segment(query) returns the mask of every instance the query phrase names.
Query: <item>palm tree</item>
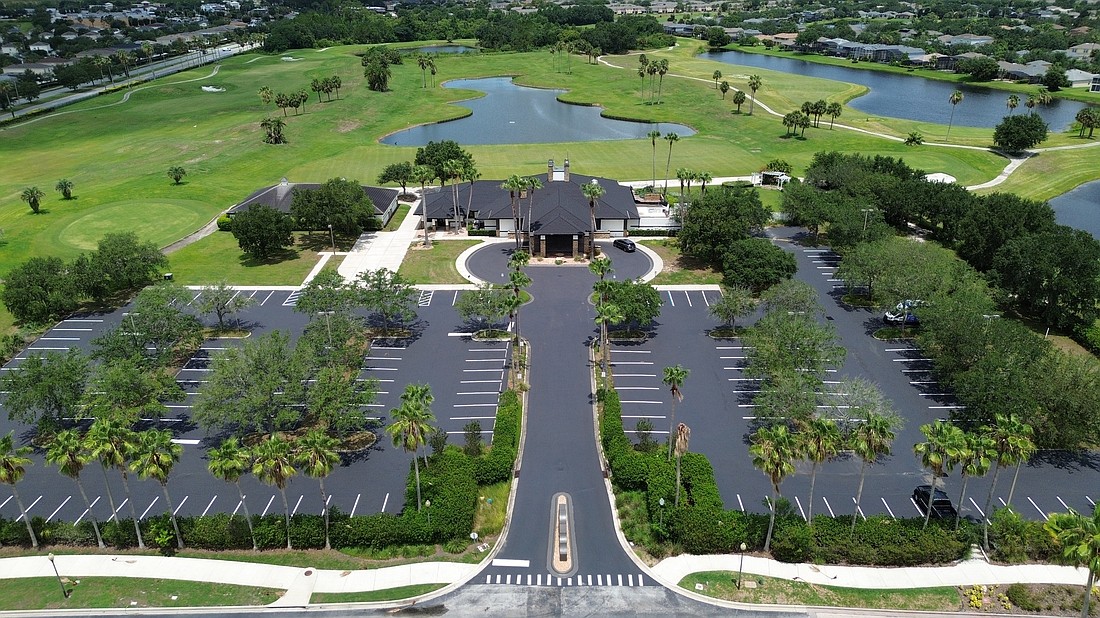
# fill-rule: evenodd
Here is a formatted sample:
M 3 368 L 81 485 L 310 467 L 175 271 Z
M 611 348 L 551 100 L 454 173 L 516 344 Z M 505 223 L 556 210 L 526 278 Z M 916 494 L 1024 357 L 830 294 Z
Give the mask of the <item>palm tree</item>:
M 660 101 L 664 75 L 668 73 L 669 69 L 669 60 L 663 58 L 658 61 L 657 68 L 657 72 L 659 76 L 658 88 L 657 103 L 659 106 Z
M 655 188 L 655 168 L 656 146 L 656 140 L 662 137 L 662 133 L 658 130 L 655 129 L 648 132 L 647 137 L 651 138 L 652 150 L 651 164 L 652 172 L 652 184 Z
M 394 446 L 399 446 L 407 453 L 413 453 L 417 500 L 417 510 L 420 511 L 422 502 L 421 489 L 417 452 L 426 442 L 427 437 L 431 432 L 431 423 L 436 420 L 428 407 L 433 399 L 428 384 L 409 384 L 401 397 L 402 402 L 400 407 L 390 411 L 393 422 L 385 429 L 391 436 Z
M 715 89 L 719 89 L 719 84 L 718 80 L 722 78 L 722 72 L 719 70 L 715 70 L 712 74 L 712 78 L 715 83 Z
M 676 417 L 676 404 L 683 399 L 683 396 L 681 388 L 684 382 L 689 375 L 691 371 L 678 364 L 674 366 L 665 367 L 662 380 L 665 385 L 669 386 L 672 401 L 670 427 L 670 435 L 675 435 L 671 432 L 677 427 L 675 419 Z M 670 439 L 668 458 L 671 459 L 673 448 L 673 443 Z
M 756 93 L 762 86 L 762 78 L 758 75 L 751 75 L 748 80 L 748 86 L 752 92 L 752 96 L 750 100 L 750 108 L 749 115 L 753 115 Z
M 33 548 L 38 548 L 38 541 L 23 503 L 15 486 L 25 477 L 26 468 L 33 463 L 27 456 L 31 451 L 30 447 L 16 447 L 14 443 L 13 432 L 9 431 L 7 435 L 0 440 L 0 483 L 10 485 L 28 532 Z
M 427 54 L 423 53 L 418 53 L 416 56 L 416 60 L 419 67 L 422 72 L 422 88 L 427 88 L 426 75 L 426 71 L 428 67 L 428 58 Z
M 509 191 L 510 200 L 513 219 L 513 226 L 516 248 L 517 252 L 521 248 L 520 217 L 520 211 L 517 198 L 520 192 L 524 190 L 527 185 L 523 177 L 512 173 L 500 186 L 501 189 Z
M 875 413 L 869 413 L 861 423 L 856 427 L 851 436 L 850 447 L 862 461 L 860 472 L 860 476 L 855 503 L 855 511 L 852 520 L 851 532 L 854 534 L 855 525 L 860 512 L 860 505 L 867 467 L 876 463 L 880 457 L 889 455 L 891 451 L 891 446 L 895 436 L 893 424 L 889 418 L 883 415 Z
M 173 442 L 171 432 L 164 430 L 148 430 L 139 433 L 136 448 L 129 467 L 142 478 L 152 478 L 160 484 L 167 504 L 167 509 L 176 536 L 178 548 L 183 549 L 184 543 L 178 525 L 174 508 L 167 485 L 169 476 L 173 467 L 180 460 L 183 450 L 182 446 Z
M 668 142 L 669 148 L 668 159 L 667 157 L 664 185 L 664 194 L 667 195 L 667 185 L 671 160 L 672 149 L 675 142 L 679 140 L 678 134 L 674 132 L 670 132 L 663 137 Z
M 313 429 L 296 441 L 295 464 L 308 476 L 318 479 L 321 496 L 323 517 L 325 528 L 325 549 L 331 549 L 329 533 L 329 519 L 328 496 L 325 490 L 324 479 L 331 474 L 334 468 L 340 461 L 340 457 L 336 450 L 339 444 L 336 439 L 327 435 L 323 430 Z
M 989 550 L 988 529 L 991 516 L 990 509 L 999 474 L 1002 468 L 1015 464 L 1016 468 L 1007 504 L 1011 505 L 1012 498 L 1019 470 L 1023 462 L 1029 459 L 1036 449 L 1032 438 L 1033 430 L 1031 426 L 1019 420 L 1015 414 L 1005 415 L 997 414 L 993 425 L 981 428 L 992 442 L 991 449 L 994 456 L 994 473 L 985 504 L 985 517 L 983 521 L 983 539 L 985 550 Z
M 252 467 L 252 455 L 247 449 L 242 448 L 236 436 L 223 441 L 219 447 L 211 449 L 208 454 L 208 469 L 212 475 L 221 480 L 235 485 L 239 493 L 240 504 L 243 508 L 254 550 L 258 550 L 253 525 L 248 509 L 245 496 L 240 484 L 240 478 Z
M 734 94 L 732 98 L 732 102 L 737 106 L 737 113 L 740 114 L 741 112 L 741 107 L 745 102 L 747 97 L 743 91 L 737 90 Z
M 719 87 L 719 89 L 722 95 L 723 100 L 730 89 L 730 85 L 729 85 L 728 81 L 722 81 Z
M 61 193 L 64 200 L 71 200 L 72 196 L 73 182 L 67 179 L 60 179 L 55 186 L 55 190 Z
M 673 450 L 676 456 L 676 491 L 674 505 L 678 507 L 681 487 L 681 460 L 683 455 L 687 452 L 690 438 L 690 428 L 685 424 L 681 422 L 676 426 L 676 430 L 670 442 L 670 446 L 674 445 Z
M 1092 590 L 1100 575 L 1100 505 L 1096 505 L 1091 517 L 1086 517 L 1071 509 L 1068 513 L 1054 513 L 1043 526 L 1062 550 L 1061 561 L 1077 567 L 1085 567 L 1088 574 L 1081 617 L 1086 618 L 1090 615 L 1090 605 Z
M 958 529 L 966 493 L 966 489 L 969 478 L 973 476 L 985 476 L 993 462 L 990 458 L 994 445 L 992 439 L 983 433 L 974 433 L 964 432 L 965 446 L 957 460 L 960 467 L 962 482 L 956 515 L 955 528 Z
M 527 235 L 528 251 L 530 251 L 531 243 L 531 229 L 533 214 L 533 206 L 534 194 L 536 190 L 541 190 L 543 187 L 541 180 L 536 176 L 525 177 L 526 186 L 529 200 L 528 205 L 528 215 L 526 219 Z
M 1034 113 L 1034 107 L 1038 104 L 1038 100 L 1036 95 L 1033 93 L 1028 95 L 1025 101 L 1025 105 L 1029 111 L 1029 115 Z
M 812 528 L 813 523 L 812 514 L 816 475 L 820 464 L 836 456 L 841 448 L 843 443 L 840 431 L 835 421 L 828 418 L 815 418 L 808 422 L 797 435 L 798 449 L 803 456 L 812 463 L 811 472 L 811 482 L 807 515 L 807 520 Z
M 258 94 L 265 105 L 271 104 L 275 97 L 274 93 L 268 86 L 264 86 L 259 89 Z
M 92 507 L 82 483 L 80 475 L 86 465 L 93 459 L 77 430 L 68 429 L 55 434 L 49 444 L 46 451 L 46 461 L 50 464 L 57 466 L 60 473 L 74 480 L 78 487 L 88 514 L 92 522 L 99 548 L 105 547 L 100 530 L 97 519 L 92 511 Z
M 513 253 L 509 260 L 508 264 L 511 271 L 509 277 L 509 282 L 512 286 L 514 295 L 513 302 L 513 308 L 515 324 L 515 334 L 517 338 L 520 336 L 520 326 L 519 313 L 521 304 L 520 297 L 520 290 L 531 284 L 531 278 L 522 270 L 529 264 L 530 256 L 528 252 L 520 250 Z
M 950 131 L 953 123 L 953 116 L 956 106 L 964 99 L 964 95 L 960 90 L 956 90 L 949 96 L 949 101 L 952 105 L 951 112 L 949 119 L 949 126 L 945 136 L 945 140 L 949 138 Z
M 338 101 L 339 99 L 339 90 L 342 85 L 342 80 L 337 74 L 328 79 L 332 87 L 335 90 Z
M 322 103 L 321 94 L 325 88 L 325 84 L 322 80 L 318 78 L 314 78 L 311 82 L 310 87 L 311 90 L 317 93 L 318 97 L 318 104 Z
M 1046 87 L 1040 87 L 1036 94 L 1036 102 L 1040 105 L 1046 106 L 1049 105 L 1053 102 L 1053 98 L 1049 91 Z
M 753 457 L 753 466 L 768 476 L 773 490 L 770 505 L 770 519 L 764 548 L 765 552 L 769 551 L 775 520 L 777 501 L 780 496 L 780 486 L 784 478 L 795 471 L 794 461 L 797 451 L 797 446 L 786 425 L 779 424 L 773 427 L 762 427 L 752 434 L 749 452 Z
M 696 178 L 700 183 L 701 193 L 704 194 L 706 193 L 707 184 L 712 182 L 713 178 L 712 174 L 707 171 L 701 171 L 697 173 Z
M 1006 105 L 1010 115 L 1012 115 L 1020 103 L 1020 99 L 1018 95 L 1013 94 L 1008 97 Z
M 430 247 L 431 245 L 427 224 L 426 213 L 426 183 L 434 179 L 436 175 L 434 170 L 431 166 L 423 165 L 418 165 L 413 168 L 412 175 L 413 179 L 421 184 L 421 203 L 422 225 L 424 232 L 424 247 Z
M 128 466 L 135 448 L 136 437 L 133 431 L 113 421 L 98 418 L 85 436 L 89 450 L 93 457 L 101 462 L 105 473 L 107 468 L 113 468 L 120 472 L 123 482 L 126 501 L 129 506 L 139 548 L 145 547 L 138 519 L 128 484 Z M 109 482 L 107 482 L 108 496 L 112 506 L 112 511 L 117 520 L 117 511 L 111 496 Z
M 682 220 L 684 210 L 685 196 L 685 183 L 688 183 L 688 190 L 690 187 L 690 181 L 693 176 L 694 172 L 686 168 L 678 168 L 676 172 L 676 177 L 680 184 L 680 190 L 678 202 L 678 207 L 680 211 Z
M 647 72 L 647 66 L 643 64 L 638 68 L 637 73 L 641 79 L 642 85 L 640 89 L 640 94 L 644 101 L 645 91 L 645 79 Z M 642 56 L 644 57 L 644 53 Z
M 452 202 L 455 225 L 456 229 L 459 224 L 460 211 L 458 201 L 458 181 L 461 177 L 463 172 L 463 162 L 458 159 L 451 159 L 444 162 L 442 168 L 447 180 L 452 181 Z
M 843 108 L 841 104 L 837 102 L 831 102 L 826 106 L 825 114 L 830 116 L 830 129 L 832 129 L 835 123 L 835 119 L 841 116 Z
M 589 251 L 590 259 L 595 259 L 596 255 L 596 251 L 595 240 L 597 228 L 595 209 L 596 203 L 605 193 L 605 189 L 599 185 L 595 178 L 590 182 L 582 185 L 582 194 L 589 200 L 590 212 L 590 221 L 591 225 Z
M 287 550 L 292 549 L 290 529 L 290 512 L 285 490 L 290 480 L 297 472 L 293 464 L 293 458 L 290 441 L 280 435 L 276 434 L 255 446 L 252 457 L 252 472 L 262 483 L 276 487 L 280 492 L 284 508 L 284 520 L 286 528 L 287 542 Z
M 173 180 L 174 184 L 179 185 L 186 174 L 186 170 L 182 167 L 178 166 L 173 166 L 168 169 L 167 175 Z
M 963 431 L 951 423 L 938 420 L 933 424 L 922 425 L 920 429 L 927 441 L 914 444 L 914 453 L 920 460 L 923 467 L 929 470 L 931 474 L 931 488 L 929 494 L 929 503 L 926 507 L 926 513 L 924 527 L 927 527 L 931 511 L 931 502 L 935 493 L 939 477 L 952 470 L 963 454 L 966 449 L 966 439 Z
M 21 194 L 21 199 L 28 204 L 32 211 L 37 214 L 40 210 L 40 201 L 44 196 L 44 192 L 35 186 L 24 188 Z
M 467 219 L 472 208 L 472 203 L 474 192 L 474 187 L 476 182 L 481 176 L 480 171 L 477 169 L 472 160 L 464 160 L 461 169 L 460 180 L 470 183 L 469 184 L 467 209 L 465 211 L 464 215 Z
M 602 301 L 596 304 L 596 315 L 595 320 L 600 327 L 601 337 L 601 345 L 603 369 L 604 375 L 607 375 L 610 360 L 609 325 L 620 324 L 625 318 L 623 312 L 616 304 L 606 301 Z

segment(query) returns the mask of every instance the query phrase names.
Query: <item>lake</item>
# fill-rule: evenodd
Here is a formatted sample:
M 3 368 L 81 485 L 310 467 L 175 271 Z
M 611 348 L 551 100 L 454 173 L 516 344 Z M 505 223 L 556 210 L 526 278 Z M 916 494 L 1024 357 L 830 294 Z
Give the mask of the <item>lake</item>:
M 566 104 L 555 99 L 563 91 L 516 86 L 509 77 L 452 80 L 443 85 L 447 88 L 483 91 L 487 96 L 456 103 L 474 112 L 469 116 L 453 121 L 423 125 L 400 131 L 384 137 L 381 142 L 389 145 L 422 146 L 430 141 L 453 140 L 463 145 L 550 143 L 640 139 L 646 138 L 649 131 L 656 129 L 665 134 L 673 131 L 682 137 L 693 135 L 695 131 L 684 125 L 665 123 L 658 124 L 617 120 L 601 117 L 601 108 Z
M 1052 199 L 1048 201 L 1055 212 L 1057 223 L 1077 228 L 1088 232 L 1100 240 L 1100 181 L 1093 181 L 1084 184 L 1067 193 Z
M 480 51 L 476 48 L 460 45 L 435 45 L 415 48 L 411 51 L 417 53 L 448 54 L 475 53 Z
M 870 115 L 891 117 L 947 125 L 951 116 L 949 98 L 956 89 L 963 91 L 964 99 L 955 108 L 952 125 L 988 128 L 994 128 L 1008 112 L 1006 104 L 1010 92 L 975 86 L 928 79 L 915 75 L 898 74 L 814 63 L 805 60 L 731 50 L 705 53 L 700 57 L 725 63 L 859 84 L 869 87 L 869 92 L 848 102 L 848 106 Z M 1036 111 L 1048 124 L 1052 131 L 1062 131 L 1071 126 L 1078 111 L 1085 106 L 1083 103 L 1055 98 L 1050 106 L 1036 106 Z M 1024 103 L 1027 95 L 1020 95 L 1021 102 L 1015 113 L 1028 113 Z

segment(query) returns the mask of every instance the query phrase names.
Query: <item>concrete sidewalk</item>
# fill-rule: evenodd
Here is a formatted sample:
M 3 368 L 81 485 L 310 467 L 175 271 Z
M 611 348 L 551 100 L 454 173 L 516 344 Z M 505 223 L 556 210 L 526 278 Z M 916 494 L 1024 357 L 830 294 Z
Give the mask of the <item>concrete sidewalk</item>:
M 354 245 L 337 270 L 348 282 L 356 279 L 361 272 L 385 268 L 394 272 L 398 271 L 410 245 L 416 237 L 420 219 L 415 213 L 420 201 L 414 202 L 397 230 L 390 232 L 365 232 Z

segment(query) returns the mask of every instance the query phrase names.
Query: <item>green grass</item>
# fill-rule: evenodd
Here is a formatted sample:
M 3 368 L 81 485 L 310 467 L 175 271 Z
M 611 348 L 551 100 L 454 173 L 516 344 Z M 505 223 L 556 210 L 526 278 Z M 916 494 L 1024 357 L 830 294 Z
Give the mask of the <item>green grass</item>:
M 640 242 L 659 255 L 664 262 L 664 269 L 650 282 L 654 285 L 719 284 L 723 281 L 723 274 L 698 260 L 693 258 L 683 256 L 675 239 L 665 240 L 645 240 Z
M 416 242 L 409 250 L 399 270 L 399 274 L 405 277 L 415 284 L 461 284 L 469 282 L 460 276 L 455 266 L 455 262 L 458 256 L 469 247 L 480 244 L 481 240 L 447 240 L 449 241 L 435 241 L 430 249 L 423 249 Z
M 104 608 L 266 605 L 281 597 L 282 590 L 231 585 L 158 579 L 89 577 L 73 578 L 69 586 L 73 591 L 68 599 L 63 598 L 57 579 L 50 577 L 0 580 L 0 610 L 46 610 Z
M 235 285 L 300 285 L 320 258 L 318 252 L 329 248 L 328 239 L 317 233 L 312 242 L 303 234 L 296 234 L 297 244 L 275 258 L 264 261 L 253 260 L 245 257 L 231 233 L 219 231 L 169 255 L 170 269 L 176 282 L 182 285 L 198 285 L 214 283 L 224 279 Z
M 411 208 L 411 204 L 403 203 L 399 203 L 398 207 L 391 218 L 388 224 L 384 227 L 383 231 L 389 232 L 396 231 L 400 226 L 406 217 Z
M 417 584 L 388 589 L 363 592 L 341 593 L 313 593 L 310 603 L 350 603 L 388 601 L 416 597 L 444 588 L 448 584 Z
M 480 488 L 478 506 L 475 518 L 474 530 L 483 538 L 500 533 L 503 529 L 507 508 L 511 483 L 507 481 Z
M 934 611 L 958 611 L 962 605 L 959 591 L 953 587 L 938 587 L 884 590 L 847 588 L 812 584 L 745 574 L 742 581 L 757 582 L 757 588 L 742 587 L 739 591 L 735 585 L 738 573 L 727 571 L 713 571 L 689 574 L 679 583 L 680 587 L 709 596 L 726 600 L 758 604 L 796 605 Z M 696 590 L 696 584 L 703 584 L 703 590 Z

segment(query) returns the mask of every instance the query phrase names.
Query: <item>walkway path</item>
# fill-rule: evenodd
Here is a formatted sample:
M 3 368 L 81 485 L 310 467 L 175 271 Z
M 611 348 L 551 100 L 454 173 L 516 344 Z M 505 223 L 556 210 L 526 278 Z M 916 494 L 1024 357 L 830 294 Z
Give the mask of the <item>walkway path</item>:
M 384 268 L 397 272 L 410 245 L 416 236 L 420 218 L 415 212 L 420 201 L 414 202 L 397 230 L 390 232 L 369 232 L 362 235 L 356 242 L 337 271 L 347 280 L 352 281 L 362 272 Z

